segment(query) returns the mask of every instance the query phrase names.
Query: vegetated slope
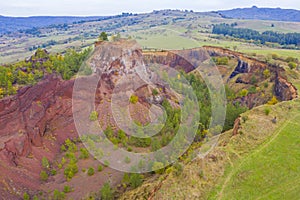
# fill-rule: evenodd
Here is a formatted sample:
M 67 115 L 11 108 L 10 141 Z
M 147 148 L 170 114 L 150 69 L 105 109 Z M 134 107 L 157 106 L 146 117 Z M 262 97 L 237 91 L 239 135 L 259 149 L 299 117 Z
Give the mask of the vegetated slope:
M 227 18 L 246 19 L 270 20 L 277 21 L 283 21 L 300 22 L 300 11 L 298 10 L 289 9 L 273 8 L 259 8 L 255 6 L 251 7 L 253 8 L 239 8 L 230 10 L 218 11 L 217 12 Z
M 298 99 L 288 102 L 283 102 L 273 106 L 261 106 L 243 114 L 240 120 L 233 129 L 238 130 L 236 135 L 233 134 L 233 130 L 224 133 L 219 139 L 217 147 L 203 159 L 198 158 L 190 162 L 180 171 L 172 169 L 158 179 L 147 182 L 135 190 L 125 193 L 121 199 L 142 199 L 146 198 L 153 199 L 259 199 L 297 199 L 300 189 L 300 171 L 299 167 L 300 163 L 299 154 L 300 149 L 299 144 L 300 127 L 299 126 L 300 114 L 299 110 L 300 106 L 300 101 Z M 270 110 L 269 115 L 266 115 L 266 109 Z M 273 123 L 275 117 L 277 118 L 276 123 Z
M 27 17 L 12 17 L 0 16 L 0 33 L 4 33 L 13 32 L 20 30 L 25 30 L 27 29 L 45 27 L 51 25 L 56 25 L 63 24 L 67 23 L 67 24 L 75 22 L 86 21 L 93 20 L 101 18 L 102 17 L 67 17 L 69 16 L 63 17 L 65 16 L 57 17 L 47 16 Z

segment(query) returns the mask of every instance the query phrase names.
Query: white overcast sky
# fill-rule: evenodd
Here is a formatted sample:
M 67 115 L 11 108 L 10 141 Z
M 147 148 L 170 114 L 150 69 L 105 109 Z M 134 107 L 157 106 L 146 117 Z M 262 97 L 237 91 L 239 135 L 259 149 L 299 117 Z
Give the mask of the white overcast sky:
M 149 12 L 153 10 L 170 9 L 185 9 L 197 11 L 203 11 L 220 10 L 241 7 L 250 7 L 254 5 L 261 7 L 276 7 L 297 9 L 300 10 L 300 4 L 299 0 L 274 0 L 270 1 L 264 0 L 206 0 L 202 1 L 198 0 L 0 0 L 0 15 L 9 16 L 83 16 L 98 16 L 119 14 L 123 12 L 129 12 L 136 13 Z

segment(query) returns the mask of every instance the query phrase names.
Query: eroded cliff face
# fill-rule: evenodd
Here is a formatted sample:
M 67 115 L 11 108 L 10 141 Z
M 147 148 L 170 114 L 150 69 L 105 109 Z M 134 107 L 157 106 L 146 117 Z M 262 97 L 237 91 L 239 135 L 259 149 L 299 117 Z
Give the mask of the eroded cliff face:
M 267 68 L 274 77 L 270 80 L 275 83 L 273 93 L 279 100 L 284 101 L 291 100 L 297 97 L 297 90 L 295 86 L 294 86 L 284 78 L 284 73 L 285 73 L 284 69 L 278 66 L 273 66 L 266 63 L 253 58 L 248 57 L 241 53 L 235 52 L 227 49 L 216 47 L 208 46 L 204 47 L 211 56 L 227 56 L 235 58 L 238 60 L 238 64 L 228 79 L 232 79 L 238 75 L 242 75 L 235 81 L 238 83 L 249 84 L 251 80 L 250 79 L 254 74 L 258 82 L 259 81 L 263 81 L 264 77 L 263 73 Z M 251 95 L 243 99 L 249 103 L 245 103 L 251 108 L 253 107 L 253 102 L 255 102 L 255 96 Z
M 278 98 L 278 99 L 282 101 L 286 101 L 291 100 L 297 98 L 298 95 L 296 87 L 289 82 L 285 79 L 281 77 L 277 77 L 275 81 L 275 86 L 274 90 L 275 94 Z
M 41 168 L 41 160 L 43 156 L 53 159 L 59 151 L 59 148 L 66 138 L 71 138 L 76 136 L 68 131 L 72 124 L 72 102 L 71 100 L 73 81 L 63 81 L 58 77 L 54 75 L 45 77 L 44 80 L 33 86 L 24 87 L 18 91 L 17 95 L 5 98 L 0 100 L 0 159 L 1 193 L 3 198 L 14 199 L 26 188 L 30 188 L 30 190 L 38 190 L 40 185 L 39 175 Z M 44 136 L 51 135 L 55 132 L 65 135 L 60 135 L 55 138 L 55 143 Z
M 17 95 L 0 100 L 0 130 L 1 136 L 6 135 L 23 135 L 18 141 L 10 140 L 1 144 L 2 148 L 12 153 L 17 156 L 27 156 L 30 152 L 30 144 L 37 146 L 42 146 L 42 138 L 46 132 L 54 129 L 61 128 L 72 122 L 72 114 L 71 110 L 72 104 L 71 100 L 73 81 L 62 81 L 59 77 L 53 76 L 49 76 L 36 85 L 23 88 L 19 91 Z M 18 144 L 15 148 L 10 144 L 12 143 Z
M 160 52 L 144 52 L 143 55 L 145 64 L 148 65 L 155 64 L 155 63 L 168 66 L 176 69 L 177 70 L 183 70 L 187 73 L 188 73 L 194 70 L 198 67 L 199 67 L 199 63 L 201 63 L 210 58 L 206 51 L 202 48 L 194 48 L 196 49 L 184 50 L 179 50 Z
M 277 66 L 273 66 L 253 58 L 247 56 L 241 53 L 222 48 L 209 46 L 205 46 L 202 48 L 197 48 L 188 50 L 176 51 L 154 52 L 145 52 L 143 53 L 145 64 L 150 65 L 156 63 L 169 66 L 178 70 L 183 70 L 186 72 L 190 72 L 197 68 L 199 63 L 201 63 L 213 56 L 226 56 L 237 60 L 237 65 L 233 70 L 228 68 L 219 68 L 220 72 L 224 79 L 224 83 L 228 83 L 234 80 L 235 84 L 254 85 L 258 87 L 260 83 L 264 82 L 266 78 L 265 78 L 263 73 L 267 68 L 270 72 L 271 76 L 271 84 L 274 84 L 274 88 L 272 92 L 279 100 L 284 101 L 297 98 L 297 89 L 283 77 L 285 72 L 283 68 Z M 264 104 L 271 98 L 267 96 L 263 97 L 258 93 L 248 95 L 235 100 L 250 108 Z M 252 83 L 252 77 L 254 76 L 257 83 Z M 230 74 L 228 78 L 224 75 L 229 72 Z

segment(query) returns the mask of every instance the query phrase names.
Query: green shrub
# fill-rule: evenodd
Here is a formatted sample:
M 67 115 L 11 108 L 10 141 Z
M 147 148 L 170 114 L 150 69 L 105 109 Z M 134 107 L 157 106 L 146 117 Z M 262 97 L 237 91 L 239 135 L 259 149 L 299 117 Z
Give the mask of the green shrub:
M 56 190 L 53 191 L 53 195 L 52 199 L 55 200 L 64 200 L 65 198 L 65 193 L 63 192 L 61 192 L 56 189 Z
M 268 116 L 269 115 L 271 110 L 269 109 L 271 108 L 265 108 L 264 112 L 266 113 L 264 114 Z
M 75 143 L 68 138 L 67 140 L 66 138 L 65 145 L 66 146 L 68 151 L 71 152 L 76 152 L 77 151 L 77 147 Z
M 98 168 L 98 172 L 101 172 L 103 170 L 103 166 L 101 165 L 99 165 Z
M 71 192 L 71 187 L 69 186 L 64 186 L 64 190 L 63 191 L 64 193 L 68 193 Z
M 23 195 L 23 200 L 30 200 L 30 196 L 25 192 Z
M 254 74 L 251 78 L 250 83 L 252 84 L 256 84 L 258 82 L 256 76 Z
M 204 173 L 202 169 L 200 169 L 198 174 L 200 178 L 203 178 L 204 177 Z
M 159 150 L 161 148 L 161 144 L 159 140 L 156 138 L 155 137 L 152 141 L 151 146 L 151 150 L 154 151 Z
M 174 174 L 177 176 L 181 175 L 182 171 L 183 171 L 183 167 L 181 163 L 177 162 L 173 164 L 174 170 Z
M 109 138 L 112 143 L 117 146 L 120 142 L 116 137 L 111 137 L 113 138 Z
M 278 101 L 276 97 L 274 95 L 271 100 L 266 103 L 269 105 L 274 105 L 278 103 Z
M 43 157 L 42 160 L 42 167 L 46 169 L 48 169 L 50 166 L 48 159 L 45 157 Z
M 287 63 L 292 62 L 297 63 L 298 61 L 298 59 L 296 58 L 291 57 L 287 57 L 285 60 Z
M 104 133 L 108 139 L 109 137 L 110 141 L 113 137 L 114 139 L 114 132 L 111 126 L 107 126 L 107 127 L 104 131 Z
M 269 85 L 268 82 L 265 82 L 264 85 L 265 88 L 268 88 Z
M 46 171 L 41 171 L 40 176 L 41 180 L 43 181 L 47 181 L 48 179 L 48 173 L 47 175 Z
M 265 78 L 269 78 L 271 74 L 269 69 L 265 69 L 263 72 L 263 74 Z
M 98 115 L 99 115 L 97 111 L 93 111 L 91 112 L 89 117 L 90 121 L 94 121 L 98 120 Z
M 247 96 L 249 92 L 248 91 L 247 89 L 242 89 L 239 94 L 242 98 L 243 97 Z
M 57 171 L 54 169 L 51 170 L 51 175 L 54 176 L 57 174 Z
M 216 64 L 217 65 L 228 65 L 229 60 L 228 57 L 218 57 L 216 58 L 217 57 L 213 58 L 213 60 Z
M 129 139 L 129 144 L 130 144 L 137 147 L 149 147 L 151 144 L 152 139 L 150 138 L 143 138 L 131 136 Z
M 168 167 L 165 171 L 166 174 L 170 174 L 174 171 L 174 167 L 172 166 L 170 167 Z
M 164 171 L 164 167 L 163 163 L 159 162 L 154 162 L 152 167 L 152 171 L 153 171 L 158 174 L 162 174 Z
M 226 131 L 232 129 L 234 125 L 234 122 L 240 115 L 241 114 L 248 110 L 248 108 L 246 107 L 241 106 L 237 104 L 238 105 L 233 105 L 232 103 L 228 103 L 226 109 L 226 117 L 223 129 L 223 131 Z
M 85 159 L 89 158 L 89 153 L 87 149 L 85 148 L 80 148 L 80 154 L 79 158 L 81 159 Z
M 128 147 L 127 150 L 127 151 L 132 152 L 133 148 L 132 150 L 132 147 Z
M 90 176 L 94 175 L 94 168 L 90 167 L 88 170 L 88 176 Z
M 256 91 L 256 87 L 255 86 L 251 86 L 249 89 L 249 94 L 254 94 L 258 91 Z
M 38 200 L 40 199 L 36 196 L 33 196 L 33 200 Z
M 73 178 L 78 171 L 78 167 L 76 163 L 73 161 L 72 163 L 70 160 L 70 162 L 66 168 L 64 170 L 64 174 L 67 179 L 68 180 Z
M 122 182 L 123 183 L 129 184 L 130 178 L 130 177 L 129 173 L 124 173 L 123 177 Z
M 127 142 L 128 139 L 126 134 L 123 130 L 119 130 L 118 133 L 118 139 L 123 142 Z
M 101 32 L 101 33 L 98 38 L 98 41 L 108 41 L 108 36 L 106 32 Z
M 62 152 L 63 152 L 67 151 L 66 147 L 63 143 L 63 145 L 61 145 L 60 150 Z
M 143 180 L 142 175 L 134 173 L 135 174 L 131 174 L 129 180 L 131 187 L 135 189 L 136 188 L 140 186 L 143 182 Z
M 62 157 L 61 162 L 62 166 L 63 165 L 67 162 L 66 161 L 65 157 Z
M 105 183 L 101 189 L 100 191 L 101 199 L 102 200 L 112 200 L 114 199 L 113 192 L 113 191 L 109 183 Z
M 130 98 L 130 103 L 135 104 L 137 103 L 139 99 L 138 96 L 134 95 L 133 94 Z
M 152 95 L 156 96 L 156 95 L 160 94 L 159 93 L 157 89 L 153 89 L 152 91 Z
M 107 167 L 110 165 L 109 161 L 107 160 L 104 161 L 104 166 Z
M 294 62 L 289 62 L 288 65 L 290 69 L 295 69 L 297 66 L 298 65 Z

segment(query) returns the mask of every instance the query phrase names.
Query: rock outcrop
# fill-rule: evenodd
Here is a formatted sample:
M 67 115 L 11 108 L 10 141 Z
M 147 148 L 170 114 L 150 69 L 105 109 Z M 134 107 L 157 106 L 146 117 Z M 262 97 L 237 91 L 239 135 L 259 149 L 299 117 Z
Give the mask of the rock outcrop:
M 275 84 L 274 91 L 277 98 L 282 101 L 288 101 L 297 98 L 297 96 L 298 96 L 296 87 L 294 86 L 289 82 L 285 79 L 281 77 L 277 77 L 275 81 Z

